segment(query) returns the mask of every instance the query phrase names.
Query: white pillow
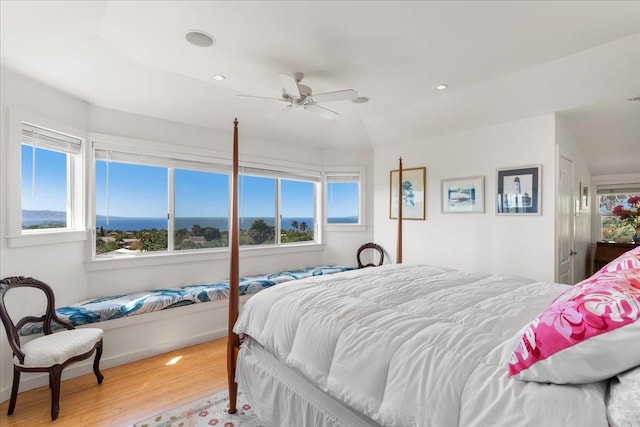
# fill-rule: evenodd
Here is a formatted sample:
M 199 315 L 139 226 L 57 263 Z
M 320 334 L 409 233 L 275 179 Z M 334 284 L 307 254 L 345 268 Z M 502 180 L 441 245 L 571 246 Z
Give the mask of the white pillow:
M 634 427 L 640 425 L 640 366 L 618 375 L 610 381 L 609 393 L 607 399 L 607 416 L 610 427 Z

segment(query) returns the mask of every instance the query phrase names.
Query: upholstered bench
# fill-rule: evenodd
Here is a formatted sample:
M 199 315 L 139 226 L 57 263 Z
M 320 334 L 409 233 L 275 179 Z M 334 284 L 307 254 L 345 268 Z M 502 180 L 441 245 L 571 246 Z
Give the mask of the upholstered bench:
M 225 299 L 229 297 L 229 280 L 219 282 L 190 284 L 180 287 L 150 290 L 128 294 L 102 297 L 84 301 L 56 309 L 58 316 L 77 326 L 168 309 L 181 306 Z M 260 275 L 240 278 L 239 289 L 241 295 L 255 294 L 263 289 L 282 283 L 314 276 L 331 274 L 354 269 L 349 266 L 318 266 L 272 274 Z M 42 333 L 42 323 L 28 323 L 21 328 L 19 333 L 23 336 Z

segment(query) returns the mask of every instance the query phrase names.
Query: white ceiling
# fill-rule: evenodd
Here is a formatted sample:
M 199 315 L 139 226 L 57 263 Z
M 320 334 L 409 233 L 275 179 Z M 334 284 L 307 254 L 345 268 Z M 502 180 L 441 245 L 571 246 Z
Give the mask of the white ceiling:
M 636 1 L 408 1 L 343 1 L 339 2 L 271 1 L 1 1 L 0 57 L 2 65 L 74 95 L 97 106 L 227 131 L 235 116 L 242 122 L 243 132 L 270 139 L 329 148 L 342 147 L 362 148 L 409 141 L 509 120 L 570 109 L 566 117 L 577 126 L 593 175 L 638 172 L 640 145 L 636 124 L 640 122 L 640 104 L 626 101 L 640 93 L 616 94 L 615 98 L 581 96 L 576 87 L 553 84 L 541 70 L 562 66 L 562 59 L 640 33 L 640 2 Z M 337 120 L 330 121 L 306 111 L 282 109 L 282 103 L 239 98 L 237 94 L 279 98 L 282 91 L 278 73 L 304 72 L 304 82 L 317 93 L 352 88 L 371 100 L 366 105 L 342 101 L 322 105 L 341 114 Z M 629 158 L 602 160 L 604 139 L 609 144 L 618 143 L 636 153 L 636 161 L 629 164 Z M 211 47 L 197 47 L 185 42 L 185 32 L 195 29 L 214 35 L 217 43 Z M 602 126 L 611 128 L 610 114 L 630 121 L 612 138 L 602 135 Z M 450 85 L 446 91 L 434 90 L 439 82 Z M 228 77 L 222 82 L 212 79 L 214 73 Z M 584 109 L 584 103 L 607 101 Z M 628 87 L 640 89 L 640 78 Z

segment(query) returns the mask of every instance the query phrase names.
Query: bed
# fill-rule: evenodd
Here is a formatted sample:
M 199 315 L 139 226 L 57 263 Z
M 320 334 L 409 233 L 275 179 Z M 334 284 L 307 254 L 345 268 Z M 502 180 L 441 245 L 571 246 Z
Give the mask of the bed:
M 230 394 L 238 383 L 260 418 L 270 427 L 337 426 L 614 426 L 635 426 L 640 418 L 640 281 L 640 247 L 626 259 L 616 260 L 592 277 L 575 286 L 538 282 L 526 278 L 466 272 L 436 266 L 395 264 L 305 279 L 260 291 L 247 302 L 239 316 L 230 316 L 230 357 Z M 230 411 L 235 409 L 234 395 Z

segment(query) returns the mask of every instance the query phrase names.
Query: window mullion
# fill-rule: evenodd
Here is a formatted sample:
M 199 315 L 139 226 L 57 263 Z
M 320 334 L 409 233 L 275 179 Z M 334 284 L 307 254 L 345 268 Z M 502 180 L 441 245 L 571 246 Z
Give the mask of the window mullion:
M 175 181 L 175 168 L 168 168 L 168 210 L 167 217 L 168 221 L 167 230 L 167 251 L 172 253 L 175 249 Z
M 275 231 L 274 242 L 277 246 L 281 244 L 281 224 L 282 220 L 281 203 L 281 178 L 276 178 L 276 186 L 275 209 Z

